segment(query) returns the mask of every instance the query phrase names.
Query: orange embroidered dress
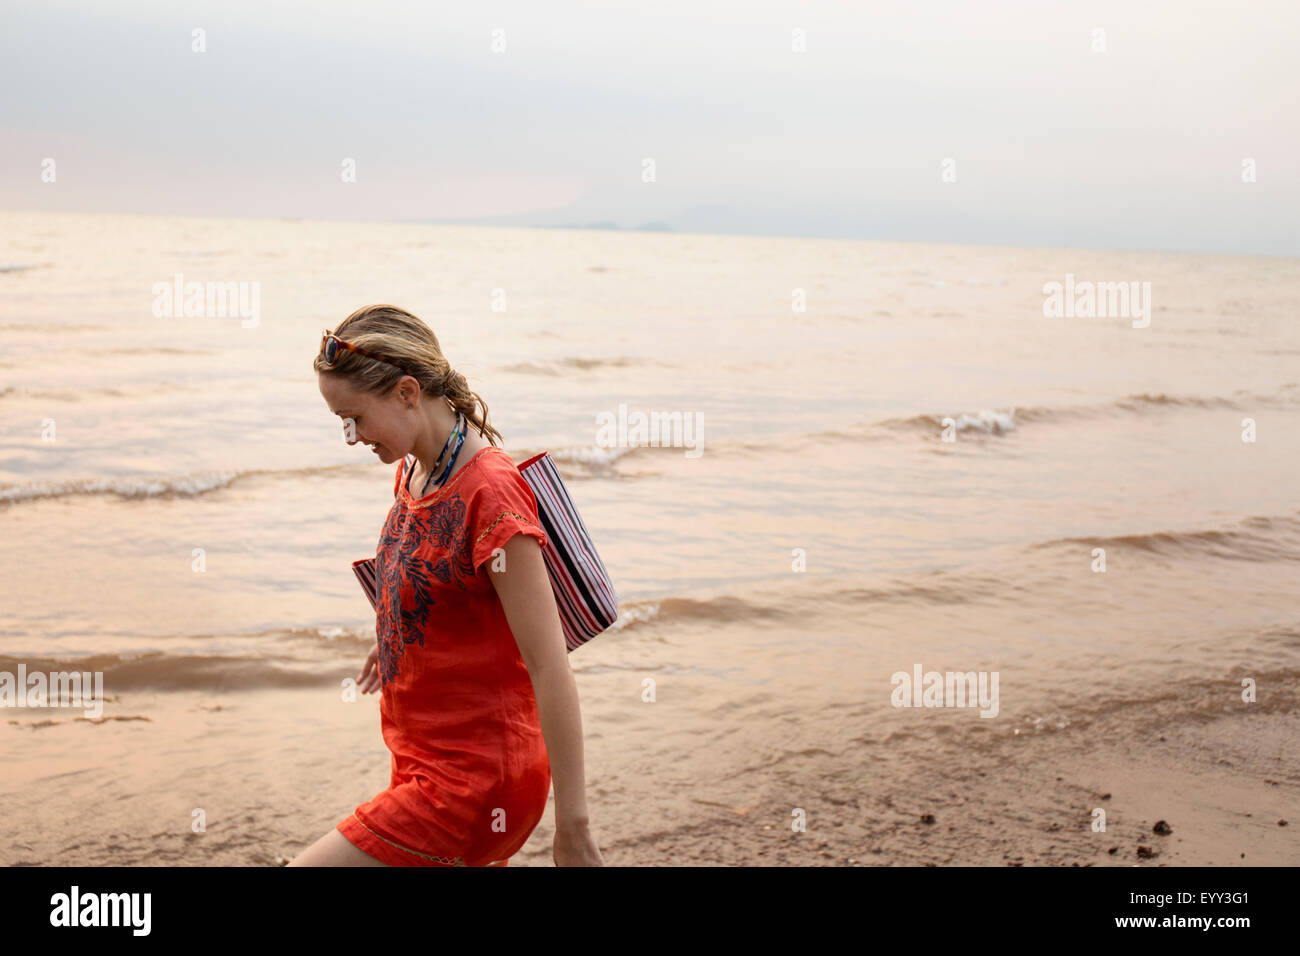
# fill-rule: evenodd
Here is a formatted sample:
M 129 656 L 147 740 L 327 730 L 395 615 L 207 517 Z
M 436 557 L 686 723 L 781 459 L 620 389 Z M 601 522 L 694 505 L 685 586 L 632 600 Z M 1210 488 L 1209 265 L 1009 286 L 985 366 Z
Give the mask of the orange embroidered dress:
M 376 552 L 378 665 L 382 684 L 380 707 L 382 734 L 392 756 L 390 786 L 336 826 L 340 833 L 366 853 L 393 866 L 498 866 L 521 848 L 544 814 L 550 787 L 550 770 L 532 685 L 486 565 L 514 534 L 524 533 L 545 544 L 533 494 L 511 457 L 496 445 L 481 449 L 440 488 L 417 500 L 406 486 L 406 460 L 398 464 L 394 497 Z

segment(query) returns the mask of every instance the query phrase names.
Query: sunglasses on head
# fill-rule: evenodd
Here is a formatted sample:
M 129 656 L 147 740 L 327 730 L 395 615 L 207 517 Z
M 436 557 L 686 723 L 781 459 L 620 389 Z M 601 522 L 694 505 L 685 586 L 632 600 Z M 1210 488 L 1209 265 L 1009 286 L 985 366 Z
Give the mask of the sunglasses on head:
M 371 359 L 388 364 L 413 377 L 417 377 L 402 365 L 341 339 L 326 328 L 323 333 L 320 350 L 327 366 L 333 366 L 337 360 L 341 349 L 351 350 Z

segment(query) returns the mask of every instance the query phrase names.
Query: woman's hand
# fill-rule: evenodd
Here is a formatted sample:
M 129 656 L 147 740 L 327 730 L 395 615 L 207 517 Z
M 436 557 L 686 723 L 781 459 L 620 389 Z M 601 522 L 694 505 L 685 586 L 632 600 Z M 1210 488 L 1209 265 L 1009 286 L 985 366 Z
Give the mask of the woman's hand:
M 380 677 L 377 666 L 378 648 L 377 642 L 365 659 L 361 673 L 357 677 L 358 686 L 363 693 L 372 693 L 380 687 Z
M 594 837 L 586 823 L 557 827 L 553 847 L 553 858 L 556 866 L 605 866 Z

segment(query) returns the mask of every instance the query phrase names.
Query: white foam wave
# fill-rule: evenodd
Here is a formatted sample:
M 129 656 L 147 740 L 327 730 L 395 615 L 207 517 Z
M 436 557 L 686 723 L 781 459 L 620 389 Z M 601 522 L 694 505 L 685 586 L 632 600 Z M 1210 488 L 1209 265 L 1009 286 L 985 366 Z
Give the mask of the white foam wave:
M 968 431 L 976 431 L 988 434 L 1001 434 L 1015 429 L 1014 408 L 1005 412 L 988 409 L 983 409 L 973 415 L 962 414 L 953 419 L 957 432 Z
M 244 472 L 220 471 L 183 476 L 156 478 L 138 477 L 126 478 L 77 480 L 58 482 L 34 482 L 27 484 L 0 488 L 0 504 L 9 504 L 24 501 L 79 495 L 112 494 L 128 498 L 149 498 L 170 495 L 194 496 L 228 485 Z
M 589 446 L 589 447 L 568 448 L 550 451 L 551 456 L 554 460 L 586 464 L 607 465 L 611 464 L 623 456 L 635 450 L 635 447 L 627 447 L 605 448 Z
M 661 606 L 656 602 L 619 607 L 619 616 L 611 626 L 609 631 L 619 631 L 634 624 L 647 622 L 657 618 Z

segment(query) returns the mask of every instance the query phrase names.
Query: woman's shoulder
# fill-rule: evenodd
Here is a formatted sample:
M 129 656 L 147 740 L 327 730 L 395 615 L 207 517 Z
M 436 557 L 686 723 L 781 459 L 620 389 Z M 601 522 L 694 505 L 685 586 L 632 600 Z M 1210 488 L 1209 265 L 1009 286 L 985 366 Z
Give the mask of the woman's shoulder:
M 514 458 L 507 452 L 499 446 L 489 444 L 482 449 L 484 463 L 489 469 L 493 468 L 518 471 Z
M 522 477 L 514 458 L 500 446 L 488 445 L 476 454 L 476 484 L 490 488 L 522 481 Z
M 471 483 L 473 488 L 473 497 L 517 499 L 520 494 L 529 487 L 513 457 L 503 449 L 498 446 L 489 445 L 480 451 L 476 465 L 476 470 Z

